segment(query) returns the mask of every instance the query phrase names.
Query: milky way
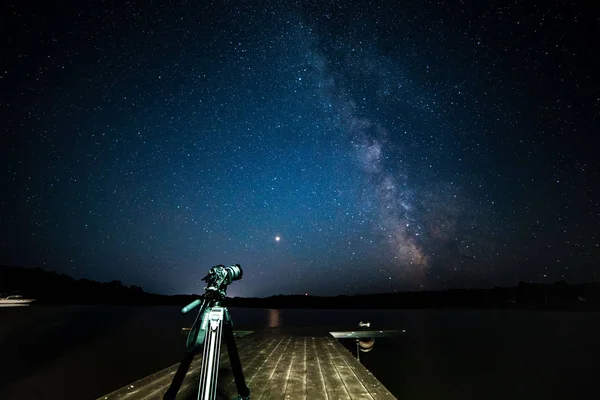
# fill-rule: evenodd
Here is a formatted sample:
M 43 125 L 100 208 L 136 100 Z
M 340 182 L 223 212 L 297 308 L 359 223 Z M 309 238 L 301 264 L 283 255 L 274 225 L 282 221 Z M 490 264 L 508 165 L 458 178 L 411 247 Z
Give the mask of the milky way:
M 410 225 L 414 218 L 411 214 L 413 200 L 407 182 L 402 180 L 402 171 L 389 171 L 385 162 L 388 142 L 385 128 L 374 124 L 370 119 L 359 115 L 356 108 L 356 103 L 339 88 L 335 84 L 335 80 L 328 76 L 321 61 L 319 70 L 323 81 L 324 95 L 335 105 L 334 112 L 353 149 L 355 158 L 364 174 L 368 185 L 367 195 L 360 201 L 374 202 L 377 209 L 378 218 L 374 221 L 378 232 L 390 246 L 393 259 L 392 263 L 396 264 L 406 271 L 412 272 L 413 266 L 422 274 L 422 269 L 427 267 L 427 258 L 421 246 L 416 239 L 419 233 L 410 234 Z
M 18 3 L 3 11 L 0 23 L 5 53 L 0 70 L 0 105 L 2 113 L 0 243 L 0 264 L 39 266 L 80 278 L 121 281 L 161 293 L 200 292 L 206 270 L 216 264 L 240 263 L 245 269 L 243 282 L 232 289 L 232 295 L 262 296 L 281 293 L 343 294 L 517 284 L 521 279 L 546 282 L 595 280 L 599 255 L 598 159 L 590 140 L 598 126 L 598 59 L 582 26 L 590 12 L 571 5 L 437 4 L 419 2 L 265 2 L 202 4 L 194 2 L 132 3 L 88 3 L 69 8 L 34 9 Z

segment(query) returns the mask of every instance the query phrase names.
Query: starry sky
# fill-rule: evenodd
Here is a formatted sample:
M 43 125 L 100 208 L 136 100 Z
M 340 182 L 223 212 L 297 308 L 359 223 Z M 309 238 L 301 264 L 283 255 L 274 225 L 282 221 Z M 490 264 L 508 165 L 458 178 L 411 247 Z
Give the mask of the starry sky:
M 600 166 L 597 142 L 600 108 L 598 38 L 599 18 L 582 4 L 539 1 L 220 1 L 145 1 L 31 2 L 3 2 L 0 25 L 3 55 L 0 61 L 0 161 L 0 264 L 42 267 L 76 277 L 140 285 L 147 290 L 166 294 L 202 292 L 204 276 L 211 265 L 241 263 L 245 276 L 228 289 L 231 296 L 267 296 L 281 293 L 346 294 L 515 284 L 520 281 L 597 281 L 600 256 Z

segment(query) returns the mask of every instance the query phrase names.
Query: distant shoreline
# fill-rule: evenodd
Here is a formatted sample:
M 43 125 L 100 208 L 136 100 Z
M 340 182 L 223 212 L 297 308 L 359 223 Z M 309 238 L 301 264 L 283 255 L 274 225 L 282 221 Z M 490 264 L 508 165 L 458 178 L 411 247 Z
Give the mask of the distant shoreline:
M 280 295 L 263 298 L 226 298 L 223 304 L 230 307 L 253 308 L 346 309 L 485 309 L 512 310 L 571 311 L 600 311 L 600 283 L 567 284 L 564 280 L 551 284 L 544 284 L 520 282 L 517 287 L 495 287 L 491 289 L 451 289 L 439 291 L 429 291 L 360 295 L 317 296 L 297 295 Z M 138 286 L 125 286 L 119 281 L 103 283 L 85 279 L 76 279 L 39 268 L 28 268 L 8 266 L 0 266 L 0 293 L 8 293 L 18 291 L 27 297 L 36 299 L 34 305 L 126 305 L 149 306 L 183 306 L 197 299 L 200 295 L 174 295 L 170 296 L 148 293 Z
M 575 306 L 571 307 L 516 306 L 510 307 L 456 306 L 422 307 L 417 306 L 413 307 L 405 307 L 401 306 L 385 307 L 370 306 L 360 307 L 310 307 L 302 304 L 294 305 L 287 305 L 283 306 L 279 305 L 264 306 L 258 305 L 231 305 L 228 301 L 232 298 L 227 298 L 223 305 L 230 308 L 264 309 L 295 310 L 399 310 L 411 311 L 409 310 L 437 311 L 441 310 L 454 311 L 528 311 L 551 312 L 600 312 L 600 306 L 597 305 L 584 307 L 579 307 Z M 122 307 L 182 307 L 186 304 L 160 303 L 112 303 L 90 302 L 85 303 L 67 302 L 36 302 L 29 305 L 12 307 L 0 307 L 0 309 L 5 308 L 21 308 L 34 307 L 38 308 L 47 307 L 65 306 L 82 307 L 99 306 Z

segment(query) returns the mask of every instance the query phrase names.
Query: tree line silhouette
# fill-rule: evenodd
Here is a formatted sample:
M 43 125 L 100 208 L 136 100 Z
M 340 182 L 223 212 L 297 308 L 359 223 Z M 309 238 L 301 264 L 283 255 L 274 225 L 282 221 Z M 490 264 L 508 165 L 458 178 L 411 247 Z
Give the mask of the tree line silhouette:
M 491 289 L 453 289 L 438 291 L 426 291 L 361 295 L 318 296 L 296 295 L 279 295 L 263 298 L 226 298 L 224 304 L 230 307 L 282 308 L 524 308 L 547 309 L 600 309 L 600 283 L 567 284 L 564 280 L 550 284 L 521 282 L 515 287 L 495 287 Z M 6 266 L 0 266 L 0 293 L 9 294 L 19 291 L 23 296 L 34 298 L 41 304 L 96 304 L 119 305 L 184 305 L 198 298 L 197 294 L 168 296 L 145 292 L 141 287 L 133 285 L 127 287 L 117 280 L 105 283 L 86 279 L 75 279 L 67 275 L 41 269 Z

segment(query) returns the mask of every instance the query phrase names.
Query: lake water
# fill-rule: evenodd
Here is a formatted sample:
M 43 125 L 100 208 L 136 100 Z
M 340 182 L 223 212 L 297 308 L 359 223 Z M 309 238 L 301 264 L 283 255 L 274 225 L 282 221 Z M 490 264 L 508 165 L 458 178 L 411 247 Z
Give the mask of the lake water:
M 231 309 L 235 329 L 273 329 L 281 327 L 313 326 L 330 330 L 353 330 L 360 320 L 369 320 L 375 329 L 407 329 L 402 337 L 377 338 L 372 352 L 361 354 L 361 361 L 397 398 L 407 399 L 586 399 L 599 390 L 596 381 L 600 368 L 600 313 L 493 310 L 291 310 Z M 0 308 L 0 399 L 93 399 L 178 362 L 182 356 L 185 337 L 180 334 L 181 327 L 190 325 L 195 315 L 182 316 L 177 307 L 35 306 L 16 308 Z M 347 348 L 354 349 L 354 343 L 346 341 Z

